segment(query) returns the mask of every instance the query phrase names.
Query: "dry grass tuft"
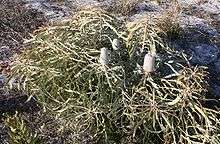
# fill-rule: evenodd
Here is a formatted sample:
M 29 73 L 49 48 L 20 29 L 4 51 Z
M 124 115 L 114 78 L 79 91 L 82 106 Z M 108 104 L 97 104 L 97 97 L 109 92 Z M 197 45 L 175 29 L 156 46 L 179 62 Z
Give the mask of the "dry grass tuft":
M 138 6 L 136 5 L 143 1 L 145 0 L 113 0 L 112 3 L 111 7 L 110 7 L 109 11 L 114 13 L 124 15 L 128 15 L 135 11 L 135 7 Z
M 167 9 L 161 14 L 157 17 L 157 22 L 156 22 L 158 27 L 162 30 L 166 37 L 167 38 L 172 40 L 173 39 L 180 38 L 183 33 L 183 31 L 180 26 L 179 23 L 179 19 L 182 12 L 182 8 L 181 7 L 177 2 L 173 2 L 169 7 L 168 9 Z

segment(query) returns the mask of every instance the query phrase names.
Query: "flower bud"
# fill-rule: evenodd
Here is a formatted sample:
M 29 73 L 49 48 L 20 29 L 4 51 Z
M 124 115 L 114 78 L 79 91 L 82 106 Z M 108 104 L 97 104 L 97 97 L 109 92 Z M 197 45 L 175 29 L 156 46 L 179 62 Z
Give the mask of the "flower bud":
M 119 50 L 121 48 L 121 44 L 119 39 L 113 39 L 112 44 L 112 48 L 115 50 Z
M 144 60 L 143 69 L 145 74 L 147 74 L 155 71 L 155 55 L 147 54 L 146 53 Z
M 101 48 L 100 58 L 100 62 L 102 65 L 106 65 L 109 64 L 110 58 L 110 51 L 106 48 Z

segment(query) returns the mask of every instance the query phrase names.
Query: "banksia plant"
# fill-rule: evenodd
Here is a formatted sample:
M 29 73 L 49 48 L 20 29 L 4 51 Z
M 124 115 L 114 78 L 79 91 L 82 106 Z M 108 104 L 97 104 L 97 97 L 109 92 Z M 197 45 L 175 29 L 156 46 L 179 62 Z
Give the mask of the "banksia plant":
M 56 114 L 66 120 L 71 119 L 72 123 L 67 122 L 69 127 L 71 127 L 80 134 L 88 130 L 94 137 L 99 136 L 108 139 L 109 133 L 115 133 L 118 131 L 111 128 L 117 117 L 110 110 L 115 109 L 117 112 L 120 106 L 120 89 L 124 84 L 124 71 L 122 67 L 118 65 L 116 66 L 112 65 L 103 69 L 103 65 L 108 64 L 110 59 L 109 50 L 106 48 L 102 48 L 103 44 L 111 50 L 111 43 L 110 38 L 118 37 L 121 28 L 119 20 L 99 10 L 92 10 L 90 11 L 81 11 L 63 25 L 58 25 L 53 27 L 49 27 L 46 31 L 41 32 L 34 37 L 31 43 L 31 48 L 19 56 L 12 69 L 12 76 L 19 78 L 21 83 L 18 84 L 18 88 L 27 92 L 30 96 L 34 96 L 40 102 L 47 112 L 51 112 Z M 107 119 L 108 115 L 112 115 L 112 120 Z M 108 125 L 103 124 L 103 121 L 109 121 Z
M 124 106 L 124 115 L 126 115 L 130 125 L 126 127 L 132 128 L 127 130 L 127 138 L 134 141 L 136 143 L 204 143 L 213 143 L 213 141 L 219 141 L 219 112 L 205 107 L 202 103 L 205 99 L 204 95 L 207 89 L 206 79 L 207 75 L 206 69 L 202 67 L 194 67 L 190 65 L 185 54 L 181 52 L 177 52 L 167 47 L 159 36 L 159 34 L 164 31 L 152 23 L 149 23 L 147 19 L 141 19 L 141 20 L 128 23 L 128 38 L 127 45 L 130 53 L 135 52 L 135 49 L 139 49 L 139 57 L 135 57 L 138 63 L 143 64 L 143 73 L 142 78 L 135 79 L 139 82 L 129 86 L 123 94 Z M 156 137 L 160 138 L 156 141 L 151 141 Z M 154 71 L 153 75 L 148 75 L 149 73 Z
M 155 137 L 155 133 L 162 141 L 161 143 L 210 143 L 214 139 L 218 139 L 219 123 L 218 116 L 219 118 L 219 113 L 211 109 L 205 108 L 202 104 L 202 100 L 204 100 L 203 94 L 205 90 L 205 80 L 206 72 L 201 68 L 194 68 L 184 68 L 178 72 L 180 74 L 169 78 L 158 77 L 158 75 L 150 77 L 143 77 L 143 78 L 138 85 L 134 85 L 131 89 L 127 91 L 124 96 L 125 109 L 124 112 L 127 116 L 127 119 L 130 120 L 130 124 L 131 130 L 129 131 L 131 136 L 136 137 L 140 132 L 144 142 L 149 141 L 149 136 L 151 141 Z M 141 144 L 140 138 L 135 140 Z M 135 120 L 136 123 L 131 123 Z
M 59 25 L 49 27 L 44 31 L 38 33 L 33 39 L 30 44 L 31 48 L 16 58 L 10 77 L 18 77 L 20 81 L 18 88 L 35 97 L 42 106 L 45 112 L 50 113 L 58 119 L 62 119 L 65 127 L 71 128 L 76 137 L 90 137 L 89 143 L 195 143 L 209 143 L 213 141 L 218 141 L 219 128 L 218 112 L 204 107 L 201 102 L 205 99 L 203 95 L 206 90 L 206 72 L 204 68 L 190 66 L 184 53 L 173 50 L 167 47 L 158 35 L 162 30 L 154 24 L 147 21 L 147 19 L 126 23 L 101 10 L 92 9 L 79 12 L 69 20 Z

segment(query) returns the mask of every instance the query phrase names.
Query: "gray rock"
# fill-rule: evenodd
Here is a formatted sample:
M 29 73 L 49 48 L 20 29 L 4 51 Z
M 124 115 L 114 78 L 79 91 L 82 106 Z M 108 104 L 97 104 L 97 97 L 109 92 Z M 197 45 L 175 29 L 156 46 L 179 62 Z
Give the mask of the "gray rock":
M 12 55 L 12 52 L 8 46 L 4 46 L 0 47 L 0 60 L 4 61 L 9 59 Z
M 196 1 L 194 0 L 178 0 L 179 4 L 181 4 L 183 6 L 187 6 L 191 5 L 196 4 Z
M 56 21 L 64 18 L 65 17 L 71 16 L 70 15 L 71 13 L 69 7 L 59 5 L 55 3 L 49 2 L 46 0 L 35 0 L 37 1 L 31 0 L 27 0 L 25 1 L 26 3 L 26 7 L 32 9 L 36 9 L 38 11 L 43 13 L 48 20 L 54 22 L 52 21 Z
M 220 35 L 216 29 L 208 24 L 204 19 L 198 18 L 194 16 L 185 15 L 181 15 L 180 19 L 179 17 L 180 26 L 183 31 L 183 35 L 181 37 L 171 41 L 169 44 L 172 47 L 177 48 L 175 49 L 180 50 L 182 49 L 191 56 L 192 56 L 191 62 L 195 64 L 203 65 L 207 65 L 213 62 L 217 59 L 219 52 L 219 48 L 218 48 L 216 43 L 211 43 L 211 40 L 218 39 Z
M 214 83 L 211 87 L 213 95 L 218 96 L 220 96 L 220 85 L 215 84 Z
M 142 11 L 149 12 L 157 12 L 162 11 L 162 9 L 159 5 L 158 3 L 152 2 L 141 2 L 143 3 L 139 3 L 136 7 L 136 10 L 139 12 L 144 12 Z
M 210 14 L 220 14 L 220 1 L 215 0 L 211 0 L 205 3 L 202 3 L 200 6 L 204 11 Z
M 95 0 L 78 0 L 80 1 L 72 0 L 65 0 L 65 5 L 68 7 L 74 8 L 78 8 L 88 6 L 97 6 L 101 4 L 101 3 Z M 106 2 L 105 4 L 107 4 Z
M 48 0 L 23 0 L 26 2 L 32 3 L 37 2 L 48 2 Z
M 214 68 L 215 72 L 220 73 L 220 59 L 218 59 L 214 64 Z
M 6 127 L 3 123 L 0 123 L 0 143 L 3 144 L 9 144 L 9 137 Z
M 211 43 L 212 40 L 216 40 L 218 39 L 220 35 L 216 29 L 208 24 L 204 19 L 198 18 L 194 16 L 184 15 L 185 14 L 181 15 L 180 14 L 179 23 L 180 26 L 183 31 L 181 36 L 168 42 L 170 46 L 176 48 L 176 50 L 184 50 L 189 54 L 193 56 L 192 61 L 194 63 L 199 64 L 206 65 L 216 60 L 219 50 L 216 45 L 218 44 L 216 43 Z
M 204 37 L 215 38 L 220 36 L 218 32 L 214 27 L 210 26 L 206 20 L 200 18 L 194 17 L 196 16 L 182 15 L 179 20 L 180 27 L 184 29 L 184 31 L 190 35 L 190 37 L 194 39 L 195 38 Z
M 181 7 L 188 9 L 190 8 L 190 11 L 184 11 L 185 13 L 200 14 L 207 16 L 211 16 L 212 19 L 218 22 L 220 22 L 220 1 L 218 0 L 209 0 L 205 1 L 189 0 L 179 0 L 179 5 L 180 3 Z
M 216 0 L 199 1 L 196 0 L 178 0 L 180 5 L 183 7 L 187 7 L 192 6 L 195 8 L 193 9 L 198 9 L 202 10 L 207 13 L 210 14 L 219 14 L 220 12 L 220 1 Z
M 205 44 L 201 44 L 197 46 L 196 46 L 192 48 L 191 47 L 192 53 L 192 62 L 196 64 L 205 65 L 209 64 L 213 62 L 217 59 L 219 52 L 219 51 L 218 47 L 214 45 Z
M 7 76 L 3 74 L 0 74 L 0 88 L 2 88 L 6 82 L 7 80 Z

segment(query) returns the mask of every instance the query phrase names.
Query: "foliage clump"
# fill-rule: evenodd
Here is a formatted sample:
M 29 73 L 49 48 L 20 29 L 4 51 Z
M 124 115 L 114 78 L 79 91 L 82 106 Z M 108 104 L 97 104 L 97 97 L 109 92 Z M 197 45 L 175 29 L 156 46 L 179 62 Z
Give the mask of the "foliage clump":
M 28 128 L 25 121 L 22 118 L 20 114 L 16 113 L 16 114 L 12 116 L 6 115 L 6 117 L 4 121 L 5 124 L 8 129 L 9 138 L 9 142 L 13 144 L 21 144 L 19 143 L 26 144 L 36 144 L 40 143 L 40 139 L 36 133 L 35 134 L 29 129 Z
M 63 121 L 65 127 L 71 128 L 76 137 L 89 136 L 91 143 L 203 143 L 213 143 L 219 140 L 219 128 L 218 112 L 204 107 L 201 102 L 205 99 L 203 95 L 206 90 L 206 72 L 204 67 L 194 67 L 189 64 L 187 58 L 184 53 L 175 51 L 167 47 L 162 41 L 158 35 L 161 30 L 156 24 L 152 24 L 145 20 L 128 23 L 118 19 L 107 12 L 97 9 L 90 9 L 79 12 L 69 20 L 62 24 L 50 27 L 36 35 L 31 43 L 32 48 L 18 57 L 12 69 L 12 77 L 16 76 L 20 79 L 19 88 L 27 92 L 30 96 L 34 96 L 42 105 L 47 113 L 51 113 L 55 115 Z M 156 62 L 156 69 L 154 73 L 144 74 L 142 70 L 143 59 L 145 54 L 150 53 L 157 53 Z M 107 48 L 110 52 L 111 61 L 108 65 L 104 65 L 99 62 L 100 51 L 103 47 Z M 113 39 L 119 39 L 121 42 L 121 48 L 117 50 L 112 49 Z M 76 138 L 74 143 L 80 143 L 80 139 Z

